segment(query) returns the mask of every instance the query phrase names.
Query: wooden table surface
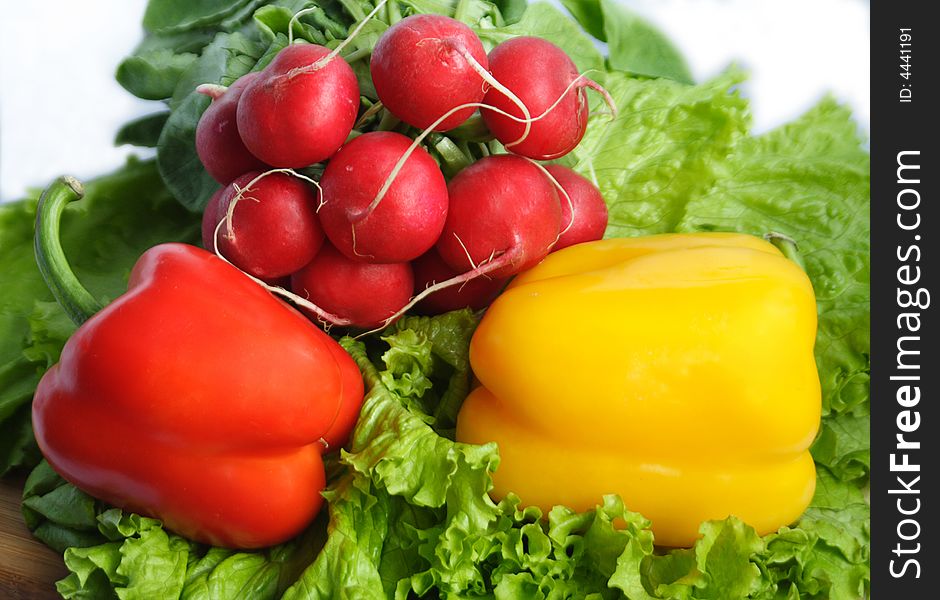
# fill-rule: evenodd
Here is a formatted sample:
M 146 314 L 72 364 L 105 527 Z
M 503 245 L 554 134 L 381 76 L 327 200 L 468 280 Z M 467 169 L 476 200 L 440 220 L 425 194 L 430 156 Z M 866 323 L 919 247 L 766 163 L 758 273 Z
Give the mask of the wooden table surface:
M 23 521 L 20 508 L 23 479 L 9 478 L 0 480 L 0 599 L 7 600 L 36 599 L 40 600 L 59 598 L 55 590 L 54 582 L 66 576 L 68 572 L 59 554 L 33 538 Z

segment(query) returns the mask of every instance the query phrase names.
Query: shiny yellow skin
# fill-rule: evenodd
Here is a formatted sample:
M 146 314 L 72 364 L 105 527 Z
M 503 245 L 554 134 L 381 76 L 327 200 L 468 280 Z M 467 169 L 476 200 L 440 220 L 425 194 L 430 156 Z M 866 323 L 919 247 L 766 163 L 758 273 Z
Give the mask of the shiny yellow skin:
M 548 256 L 542 263 L 518 277 L 488 310 L 473 337 L 470 350 L 471 366 L 482 385 L 469 395 L 458 416 L 457 440 L 471 443 L 498 442 L 501 458 L 492 493 L 498 499 L 511 492 L 546 511 L 558 503 L 581 511 L 595 507 L 604 494 L 619 493 L 628 508 L 651 518 L 657 545 L 691 546 L 702 521 L 736 515 L 764 535 L 796 520 L 809 504 L 815 488 L 815 468 L 808 449 L 818 429 L 821 408 L 820 385 L 813 354 L 816 325 L 816 303 L 811 283 L 803 271 L 765 240 L 741 234 L 701 233 L 604 240 L 572 246 Z

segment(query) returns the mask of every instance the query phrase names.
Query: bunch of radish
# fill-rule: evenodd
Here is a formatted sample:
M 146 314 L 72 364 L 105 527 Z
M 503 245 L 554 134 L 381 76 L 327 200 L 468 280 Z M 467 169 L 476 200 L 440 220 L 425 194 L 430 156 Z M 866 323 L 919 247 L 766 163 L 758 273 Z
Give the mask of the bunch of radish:
M 207 171 L 224 186 L 207 205 L 203 219 L 203 244 L 275 292 L 289 298 L 321 322 L 364 329 L 382 327 L 413 307 L 432 314 L 464 307 L 479 309 L 489 304 L 512 276 L 540 262 L 551 250 L 602 237 L 607 224 L 607 208 L 596 186 L 565 166 L 540 164 L 566 155 L 583 139 L 588 119 L 587 87 L 599 91 L 615 109 L 604 89 L 581 74 L 563 50 L 541 38 L 517 37 L 499 44 L 487 55 L 478 37 L 463 23 L 442 15 L 420 14 L 401 19 L 381 36 L 372 53 L 370 72 L 382 108 L 419 132 L 411 136 L 391 131 L 361 132 L 352 128 L 363 115 L 356 75 L 335 49 L 304 43 L 288 44 L 263 71 L 246 75 L 227 88 L 206 84 L 198 89 L 214 98 L 196 128 L 197 151 Z M 481 157 L 447 181 L 438 163 L 421 143 L 431 134 L 455 129 L 477 113 L 507 153 Z M 319 163 L 317 170 L 296 171 Z M 318 182 L 307 174 L 321 172 Z

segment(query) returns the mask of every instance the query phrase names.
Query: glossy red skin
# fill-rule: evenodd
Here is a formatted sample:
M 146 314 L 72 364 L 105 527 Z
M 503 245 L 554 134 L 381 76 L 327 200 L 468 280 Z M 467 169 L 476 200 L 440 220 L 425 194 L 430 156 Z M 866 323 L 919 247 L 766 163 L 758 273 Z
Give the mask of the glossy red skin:
M 197 154 L 206 170 L 219 184 L 226 185 L 245 172 L 256 170 L 265 170 L 268 166 L 250 152 L 240 138 L 237 127 L 236 116 L 238 102 L 244 90 L 260 73 L 249 73 L 236 80 L 219 98 L 212 101 L 199 120 L 196 130 L 195 138 Z
M 315 193 L 304 180 L 282 173 L 271 173 L 246 188 L 260 173 L 252 172 L 241 176 L 225 188 L 220 198 L 216 213 L 216 219 L 224 219 L 240 188 L 244 191 L 234 208 L 232 225 L 234 237 L 228 237 L 227 223 L 221 226 L 217 239 L 218 246 L 223 256 L 244 271 L 262 279 L 269 280 L 289 275 L 311 261 L 323 244 L 324 236 L 316 211 L 318 201 Z
M 498 279 L 483 277 L 478 277 L 463 284 L 445 288 L 432 294 L 420 302 L 416 307 L 417 313 L 435 315 L 464 308 L 479 310 L 488 306 L 499 294 L 508 282 L 506 278 Z M 442 259 L 436 249 L 432 249 L 412 262 L 415 282 L 414 294 L 418 294 L 434 282 L 440 283 L 460 274 Z
M 599 190 L 587 179 L 570 169 L 560 165 L 549 165 L 545 167 L 567 193 L 571 201 L 571 205 L 560 192 L 559 197 L 562 214 L 562 233 L 554 247 L 553 251 L 579 243 L 603 239 L 608 222 L 608 208 Z
M 554 186 L 539 168 L 523 158 L 510 155 L 498 155 L 482 158 L 457 174 L 448 185 L 450 204 L 447 220 L 436 248 L 445 262 L 458 272 L 466 272 L 494 256 L 509 253 L 512 263 L 489 273 L 490 277 L 497 279 L 511 276 L 536 264 L 546 256 L 557 238 L 561 223 L 561 210 Z M 474 261 L 471 265 L 467 252 Z
M 577 85 L 566 93 L 566 89 L 579 75 L 577 68 L 565 52 L 547 40 L 534 37 L 515 37 L 500 44 L 489 53 L 490 71 L 496 79 L 514 93 L 527 107 L 532 117 L 540 115 L 565 93 L 563 100 L 544 117 L 531 123 L 531 129 L 524 142 L 506 148 L 512 152 L 538 160 L 549 160 L 561 157 L 577 146 L 586 131 L 589 109 L 584 86 Z M 524 131 L 524 124 L 487 109 L 482 109 L 481 113 L 488 128 L 501 143 L 510 144 L 521 137 Z M 520 118 L 524 116 L 520 108 L 501 92 L 492 87 L 484 97 L 484 103 L 493 106 Z
M 282 542 L 301 532 L 321 508 L 324 479 L 321 437 L 333 427 L 346 399 L 362 397 L 362 383 L 347 376 L 352 360 L 321 330 L 222 260 L 204 250 L 183 244 L 163 244 L 145 252 L 132 270 L 128 291 L 84 323 L 66 343 L 59 361 L 41 379 L 32 406 L 33 427 L 41 451 L 56 471 L 85 492 L 121 508 L 161 519 L 168 528 L 188 538 L 208 544 L 240 548 L 257 548 Z
M 250 152 L 268 164 L 277 167 L 299 168 L 323 161 L 333 155 L 346 140 L 355 122 L 359 105 L 359 91 L 356 77 L 350 66 L 341 57 L 335 57 L 317 70 L 291 77 L 286 74 L 293 69 L 313 64 L 331 52 L 326 47 L 310 44 L 294 44 L 283 49 L 242 94 L 237 110 L 237 126 L 241 138 Z
M 320 180 L 323 203 L 318 214 L 326 235 L 335 246 L 349 258 L 375 263 L 389 263 L 406 262 L 418 257 L 434 245 L 442 231 L 448 210 L 447 182 L 437 164 L 423 148 L 418 147 L 410 156 L 376 209 L 366 218 L 353 224 L 354 215 L 367 209 L 383 185 L 397 162 L 413 141 L 409 137 L 393 132 L 370 132 L 357 137 L 344 146 L 329 162 Z M 353 227 L 355 227 L 355 249 L 353 245 Z
M 216 228 L 220 220 L 219 211 L 220 203 L 225 187 L 218 189 L 211 197 L 203 211 L 201 226 L 201 234 L 203 247 L 211 252 L 215 253 L 215 242 Z M 225 232 L 219 231 L 220 236 Z
M 414 283 L 410 263 L 375 264 L 351 260 L 327 243 L 311 263 L 293 275 L 291 279 L 291 287 L 293 292 L 329 312 L 352 321 L 352 326 L 362 328 L 373 328 L 383 324 L 385 320 L 406 305 L 410 298 Z
M 356 364 L 339 344 L 327 344 L 335 358 L 340 371 L 343 393 L 339 409 L 334 421 L 321 440 L 324 445 L 324 453 L 332 453 L 347 445 L 360 413 L 364 399 L 363 394 L 363 382 L 361 372 Z M 287 289 L 291 288 L 289 279 L 281 286 Z
M 423 130 L 450 110 L 462 104 L 482 102 L 486 86 L 481 76 L 471 67 L 460 51 L 466 49 L 485 70 L 488 64 L 486 53 L 479 39 L 468 26 L 461 22 L 442 15 L 420 14 L 407 17 L 389 28 L 379 39 L 373 51 L 370 66 L 371 76 L 380 100 L 397 117 L 407 123 Z M 445 131 L 458 126 L 471 116 L 475 109 L 471 107 L 457 112 L 443 121 L 433 130 Z

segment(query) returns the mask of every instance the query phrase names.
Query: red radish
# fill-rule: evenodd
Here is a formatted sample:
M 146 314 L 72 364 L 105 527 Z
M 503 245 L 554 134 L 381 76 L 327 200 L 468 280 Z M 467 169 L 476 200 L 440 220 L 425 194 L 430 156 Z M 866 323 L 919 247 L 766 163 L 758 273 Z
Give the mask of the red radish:
M 225 186 L 239 176 L 249 171 L 266 169 L 267 165 L 249 152 L 239 136 L 236 119 L 236 111 L 240 97 L 247 86 L 257 78 L 258 73 L 249 73 L 238 79 L 229 88 L 213 85 L 198 86 L 197 91 L 213 97 L 212 102 L 202 115 L 197 125 L 195 139 L 197 153 L 205 169 L 215 180 Z
M 526 159 L 510 155 L 497 155 L 483 158 L 463 170 L 452 179 L 448 187 L 450 205 L 446 223 L 436 247 L 444 261 L 458 272 L 485 273 L 494 279 L 508 277 L 534 265 L 547 255 L 558 236 L 561 224 L 561 208 L 554 186 L 539 167 Z
M 489 65 L 492 75 L 523 102 L 532 116 L 527 130 L 526 116 L 514 100 L 498 89 L 490 88 L 482 102 L 515 116 L 516 120 L 485 108 L 481 109 L 484 120 L 494 136 L 512 152 L 538 160 L 548 160 L 561 157 L 576 147 L 585 133 L 589 112 L 585 87 L 597 89 L 610 98 L 599 85 L 579 74 L 576 66 L 563 50 L 546 40 L 535 37 L 515 37 L 500 44 L 489 53 Z
M 392 173 L 400 158 L 413 144 L 410 138 L 394 132 L 370 132 L 357 137 L 344 146 L 329 162 L 320 180 L 323 201 L 319 216 L 327 237 L 346 257 L 376 263 L 406 262 L 418 257 L 434 245 L 442 230 L 447 214 L 448 199 L 447 184 L 437 164 L 423 148 L 416 147 L 397 173 Z M 383 184 L 394 175 L 393 181 L 379 204 L 371 206 Z
M 489 305 L 499 294 L 508 281 L 506 278 L 497 279 L 481 276 L 457 286 L 453 286 L 434 292 L 419 303 L 416 307 L 420 313 L 434 315 L 464 308 L 479 310 Z M 418 294 L 431 285 L 448 280 L 460 273 L 447 265 L 434 248 L 412 262 L 415 281 L 415 293 Z
M 570 205 L 563 197 L 561 201 L 562 223 L 561 234 L 552 251 L 583 242 L 602 239 L 608 223 L 608 211 L 606 203 L 599 190 L 587 179 L 570 169 L 560 165 L 549 165 L 545 168 L 564 190 L 570 199 Z
M 204 210 L 202 220 L 201 231 L 203 247 L 213 253 L 216 251 L 216 247 L 215 240 L 217 227 L 224 216 L 219 214 L 219 208 L 222 196 L 226 188 L 222 187 L 215 192 L 208 202 Z
M 259 173 L 253 172 L 241 176 L 225 188 L 219 200 L 217 219 L 222 222 L 216 239 L 219 251 L 225 258 L 244 271 L 260 279 L 270 280 L 291 274 L 311 261 L 323 243 L 324 236 L 316 215 L 317 196 L 303 180 L 278 172 Z
M 558 239 L 561 223 L 561 210 L 555 184 L 550 180 L 542 166 L 528 159 L 511 155 L 496 155 L 482 158 L 457 174 L 448 185 L 450 205 L 444 231 L 435 247 L 446 264 L 460 274 L 427 287 L 382 323 L 387 324 L 427 298 L 443 290 L 469 282 L 480 277 L 508 278 L 537 263 L 547 255 Z
M 413 289 L 413 275 L 410 263 L 373 264 L 349 259 L 329 244 L 325 244 L 313 261 L 292 275 L 291 286 L 293 293 L 307 300 L 323 310 L 333 314 L 347 324 L 362 328 L 378 327 L 408 303 Z
M 370 68 L 373 82 L 380 100 L 399 119 L 421 129 L 426 129 L 447 112 L 463 104 L 481 102 L 486 87 L 478 71 L 467 58 L 469 54 L 484 72 L 487 68 L 487 56 L 480 40 L 467 25 L 452 18 L 435 14 L 417 14 L 405 18 L 388 29 L 379 39 L 372 53 Z M 434 127 L 434 131 L 446 131 L 463 123 L 474 111 L 475 107 L 468 107 L 453 114 Z
M 283 49 L 242 94 L 238 105 L 237 120 L 238 131 L 246 147 L 256 156 L 268 164 L 280 167 L 301 167 L 320 162 L 332 156 L 347 139 L 355 121 L 359 105 L 359 91 L 356 76 L 351 68 L 341 57 L 333 56 L 328 48 L 310 44 L 294 44 Z

